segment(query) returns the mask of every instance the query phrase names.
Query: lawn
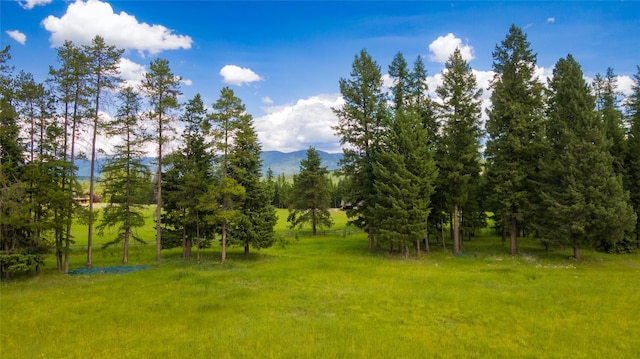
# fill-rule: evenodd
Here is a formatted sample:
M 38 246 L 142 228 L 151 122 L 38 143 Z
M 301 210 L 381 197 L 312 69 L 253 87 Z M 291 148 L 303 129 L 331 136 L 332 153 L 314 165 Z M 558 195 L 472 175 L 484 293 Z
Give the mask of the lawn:
M 289 230 L 283 218 L 287 212 L 281 211 L 277 229 L 286 244 L 255 252 L 245 259 L 240 248 L 231 249 L 226 263 L 219 263 L 219 249 L 205 251 L 202 261 L 182 261 L 179 250 L 164 251 L 162 263 L 156 265 L 153 244 L 138 247 L 130 259 L 133 264 L 153 264 L 154 268 L 125 274 L 63 275 L 53 272 L 53 262 L 40 276 L 3 282 L 0 288 L 0 358 L 257 358 L 446 358 L 450 357 L 505 358 L 640 358 L 640 289 L 640 255 L 608 255 L 584 250 L 584 261 L 570 260 L 570 251 L 544 252 L 535 241 L 521 240 L 521 256 L 510 257 L 498 238 L 488 235 L 465 243 L 463 255 L 453 256 L 434 245 L 434 253 L 410 259 L 368 251 L 365 234 L 347 229 L 343 212 L 334 212 L 336 227 L 314 238 L 306 231 Z M 120 248 L 94 251 L 96 265 L 119 265 Z M 81 267 L 85 259 L 80 250 L 72 255 L 72 267 Z

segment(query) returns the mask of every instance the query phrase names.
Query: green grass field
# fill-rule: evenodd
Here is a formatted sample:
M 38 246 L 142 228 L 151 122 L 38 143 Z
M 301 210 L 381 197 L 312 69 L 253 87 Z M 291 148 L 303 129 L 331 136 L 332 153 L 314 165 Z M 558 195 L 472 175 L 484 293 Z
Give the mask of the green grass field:
M 370 253 L 364 233 L 345 231 L 345 213 L 334 211 L 335 227 L 314 238 L 307 233 L 287 230 L 282 210 L 277 230 L 289 244 L 259 251 L 244 259 L 240 248 L 231 249 L 227 262 L 219 263 L 219 248 L 206 250 L 201 261 L 180 259 L 180 250 L 163 251 L 163 262 L 155 265 L 154 244 L 134 247 L 129 264 L 153 264 L 154 268 L 125 274 L 57 275 L 51 258 L 42 275 L 0 283 L 0 358 L 414 358 L 640 358 L 640 255 L 610 255 L 584 250 L 584 261 L 572 261 L 570 251 L 543 252 L 537 242 L 521 240 L 519 256 L 511 257 L 498 238 L 488 235 L 465 243 L 463 256 L 454 257 L 437 246 L 433 253 L 409 260 L 383 253 Z M 121 248 L 94 250 L 94 265 L 119 265 Z M 79 248 L 72 257 L 72 268 L 82 267 L 86 256 Z

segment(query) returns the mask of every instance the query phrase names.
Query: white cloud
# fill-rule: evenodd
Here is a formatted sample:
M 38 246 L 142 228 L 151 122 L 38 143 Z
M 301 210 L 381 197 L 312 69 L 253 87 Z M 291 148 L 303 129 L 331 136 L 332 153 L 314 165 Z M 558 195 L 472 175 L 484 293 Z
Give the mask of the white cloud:
M 52 2 L 54 0 L 26 0 L 24 1 L 19 1 L 19 5 L 23 8 L 28 10 L 32 9 L 36 6 L 41 5 L 45 5 Z
M 542 82 L 545 87 L 548 83 L 548 80 L 552 78 L 553 76 L 553 69 L 551 68 L 540 67 L 536 65 L 534 72 L 534 76 L 537 77 L 540 82 Z
M 459 48 L 463 59 L 469 61 L 475 58 L 473 47 L 467 44 L 463 46 L 461 38 L 456 38 L 453 33 L 449 33 L 445 36 L 440 36 L 429 45 L 429 49 L 432 54 L 429 59 L 434 62 L 445 63 L 456 48 Z
M 547 23 L 554 23 L 555 21 L 555 17 L 550 17 L 547 19 Z
M 261 99 L 262 103 L 270 105 L 274 103 L 272 99 L 271 98 L 267 96 L 268 97 L 264 97 Z
M 628 96 L 634 93 L 633 92 L 633 87 L 635 83 L 634 79 L 629 76 L 625 75 L 620 75 L 622 76 L 617 76 L 617 87 L 618 91 L 622 93 L 624 96 Z
M 77 1 L 69 5 L 65 14 L 59 18 L 51 15 L 44 19 L 42 23 L 45 29 L 51 33 L 50 40 L 52 47 L 58 47 L 66 40 L 70 40 L 77 44 L 89 44 L 96 35 L 102 36 L 107 44 L 112 44 L 119 48 L 132 49 L 138 50 L 142 55 L 146 52 L 152 56 L 164 50 L 183 49 L 191 48 L 192 40 L 189 36 L 173 34 L 173 31 L 161 25 L 152 25 L 138 22 L 135 17 L 124 12 L 115 15 L 110 4 L 97 0 Z
M 245 83 L 247 84 L 258 81 L 263 81 L 263 78 L 248 68 L 242 68 L 238 66 L 234 65 L 226 65 L 220 70 L 219 74 L 223 77 L 223 82 L 229 84 L 240 86 Z
M 338 125 L 338 119 L 331 108 L 340 107 L 344 102 L 339 94 L 333 95 L 320 95 L 298 100 L 294 105 L 274 106 L 267 109 L 268 115 L 255 118 L 254 124 L 260 141 L 264 150 L 276 150 L 286 152 L 307 149 L 310 145 L 322 151 L 335 152 L 340 152 L 339 137 L 335 135 L 332 126 Z
M 120 75 L 124 80 L 121 86 L 126 86 L 135 87 L 139 86 L 143 79 L 147 71 L 145 67 L 128 59 L 124 57 L 120 59 L 119 66 Z
M 191 86 L 193 84 L 192 80 L 188 79 L 180 79 L 180 81 L 183 85 L 187 86 Z
M 8 35 L 14 40 L 19 43 L 23 45 L 25 45 L 27 39 L 26 35 L 18 30 L 7 30 L 6 33 Z

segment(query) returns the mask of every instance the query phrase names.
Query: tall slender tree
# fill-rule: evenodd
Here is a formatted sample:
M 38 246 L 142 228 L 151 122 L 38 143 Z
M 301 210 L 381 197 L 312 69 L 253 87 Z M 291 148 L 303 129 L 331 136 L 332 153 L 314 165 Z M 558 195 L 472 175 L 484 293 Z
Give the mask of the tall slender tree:
M 125 87 L 119 93 L 120 106 L 114 119 L 108 123 L 107 131 L 108 135 L 121 138 L 121 142 L 114 146 L 114 153 L 107 161 L 102 171 L 102 179 L 107 206 L 104 210 L 103 220 L 98 227 L 98 231 L 103 234 L 106 228 L 116 227 L 116 235 L 113 240 L 105 244 L 105 246 L 122 243 L 123 247 L 123 256 L 122 263 L 127 265 L 129 254 L 129 244 L 131 239 L 145 243 L 137 234 L 136 229 L 144 226 L 144 219 L 142 202 L 151 178 L 149 168 L 142 162 L 145 154 L 144 145 L 149 138 L 145 132 L 141 122 L 141 100 L 139 95 L 132 87 Z
M 460 240 L 459 235 L 461 209 L 466 209 L 464 215 L 469 217 L 468 211 L 471 203 L 477 201 L 480 170 L 480 156 L 479 152 L 481 131 L 481 98 L 482 90 L 478 89 L 476 79 L 469 64 L 462 58 L 460 49 L 456 49 L 445 64 L 445 68 L 442 73 L 443 84 L 437 88 L 436 92 L 442 103 L 439 111 L 439 115 L 442 122 L 442 137 L 439 143 L 437 162 L 439 172 L 438 189 L 443 192 L 445 200 L 451 210 L 453 225 L 452 232 L 454 244 L 453 253 L 457 254 L 460 249 Z
M 62 179 L 63 189 L 67 191 L 68 198 L 72 200 L 82 191 L 76 177 L 76 168 L 75 164 L 77 135 L 84 121 L 85 112 L 89 105 L 86 83 L 89 71 L 87 55 L 70 41 L 65 41 L 63 45 L 57 49 L 57 56 L 60 67 L 56 69 L 50 66 L 49 74 L 61 106 L 59 112 L 64 119 L 63 133 L 64 141 L 64 149 L 68 163 L 67 171 Z M 69 246 L 72 240 L 71 231 L 74 208 L 69 208 L 69 213 L 66 214 L 66 229 L 64 238 L 66 250 L 65 255 L 65 268 L 68 269 Z M 81 208 L 78 206 L 74 206 L 76 211 Z
M 365 50 L 361 50 L 355 57 L 349 79 L 341 78 L 339 82 L 340 90 L 345 102 L 341 107 L 333 109 L 339 121 L 334 129 L 340 140 L 343 149 L 342 172 L 345 176 L 346 183 L 345 200 L 354 206 L 346 212 L 351 219 L 350 222 L 365 230 L 368 234 L 369 248 L 373 250 L 376 228 L 374 212 L 375 206 L 375 195 L 373 167 L 381 147 L 382 135 L 388 124 L 389 115 L 386 103 L 386 96 L 382 89 L 382 74 L 379 66 Z
M 300 161 L 300 170 L 298 174 L 294 176 L 292 197 L 289 207 L 289 214 L 287 220 L 290 224 L 291 228 L 300 227 L 307 223 L 311 224 L 312 230 L 312 234 L 316 236 L 318 227 L 331 227 L 333 223 L 331 218 L 329 209 L 330 203 L 330 185 L 327 168 L 321 166 L 321 160 L 319 155 L 315 148 L 311 147 L 307 150 L 307 158 Z
M 245 195 L 239 207 L 239 215 L 236 226 L 230 232 L 231 243 L 244 247 L 244 257 L 249 256 L 250 247 L 258 249 L 270 247 L 275 240 L 274 227 L 277 221 L 275 209 L 269 202 L 270 190 L 261 180 L 262 164 L 260 157 L 262 151 L 253 124 L 252 115 L 246 114 L 239 117 L 238 126 L 235 136 L 233 149 L 230 158 L 230 175 L 238 184 L 244 188 Z
M 594 81 L 593 86 L 596 98 L 596 107 L 598 114 L 603 122 L 605 127 L 606 135 L 610 142 L 610 151 L 613 157 L 614 165 L 614 169 L 617 174 L 624 175 L 625 165 L 624 161 L 627 149 L 626 134 L 624 123 L 623 114 L 619 106 L 621 96 L 617 89 L 617 77 L 612 68 L 608 68 L 605 75 L 597 74 Z
M 167 248 L 182 245 L 184 259 L 190 258 L 193 245 L 199 250 L 204 244 L 203 239 L 210 240 L 213 234 L 213 226 L 204 224 L 203 217 L 208 213 L 202 211 L 196 199 L 201 197 L 206 191 L 209 184 L 214 182 L 213 169 L 213 163 L 214 157 L 209 139 L 207 137 L 210 130 L 210 125 L 206 110 L 200 94 L 196 94 L 184 107 L 184 111 L 180 119 L 185 126 L 182 136 L 182 143 L 178 149 L 166 158 L 168 167 L 164 177 L 163 206 L 164 211 L 163 222 L 166 231 L 172 234 L 175 239 L 173 243 L 164 239 L 162 248 Z
M 218 155 L 218 164 L 220 175 L 220 186 L 214 189 L 219 195 L 221 210 L 218 215 L 214 220 L 218 220 L 221 227 L 221 237 L 222 245 L 221 260 L 223 263 L 226 259 L 226 253 L 228 229 L 230 223 L 238 220 L 239 213 L 237 208 L 244 198 L 245 190 L 231 174 L 233 146 L 234 144 L 233 140 L 236 136 L 240 123 L 250 115 L 246 113 L 245 108 L 240 99 L 236 97 L 234 91 L 228 87 L 224 87 L 221 91 L 220 97 L 213 105 L 213 112 L 210 117 L 213 125 L 214 148 Z
M 617 175 L 613 169 L 613 158 L 610 152 L 604 124 L 595 111 L 595 102 L 590 90 L 583 77 L 583 73 L 580 66 L 572 56 L 568 56 L 556 62 L 553 79 L 549 84 L 551 94 L 549 100 L 547 134 L 550 146 L 550 153 L 545 160 L 543 169 L 545 174 L 542 190 L 542 196 L 545 213 L 539 226 L 539 231 L 543 238 L 573 247 L 576 260 L 581 258 L 580 248 L 591 245 L 607 250 L 623 239 L 625 231 L 632 229 L 636 219 L 632 209 L 628 204 L 628 194 L 623 191 L 621 176 Z
M 92 265 L 92 243 L 93 237 L 95 176 L 96 156 L 96 144 L 98 132 L 102 124 L 101 115 L 102 105 L 101 101 L 105 90 L 111 90 L 117 87 L 120 81 L 118 64 L 121 56 L 124 50 L 118 49 L 112 45 L 107 45 L 101 36 L 97 36 L 93 38 L 91 45 L 83 46 L 83 51 L 86 55 L 88 68 L 87 87 L 88 92 L 91 99 L 92 109 L 91 113 L 92 123 L 90 171 L 89 194 L 89 218 L 88 229 L 87 260 L 86 265 L 89 269 Z
M 633 93 L 629 97 L 626 103 L 628 114 L 629 127 L 630 127 L 627 139 L 627 144 L 628 150 L 625 163 L 626 165 L 626 188 L 630 193 L 630 203 L 633 207 L 636 215 L 636 221 L 634 230 L 637 247 L 640 248 L 640 65 L 634 77 Z
M 180 93 L 179 85 L 180 78 L 172 73 L 169 65 L 169 61 L 165 59 L 157 58 L 150 63 L 149 72 L 145 73 L 145 77 L 142 82 L 141 86 L 143 93 L 147 96 L 151 108 L 148 114 L 155 127 L 155 132 L 154 139 L 157 145 L 156 170 L 155 174 L 156 188 L 156 211 L 155 215 L 156 219 L 156 259 L 159 263 L 161 259 L 162 239 L 162 220 L 161 216 L 162 200 L 162 172 L 163 166 L 164 144 L 168 141 L 172 129 L 171 124 L 174 119 L 171 112 L 179 107 L 177 97 Z
M 543 87 L 535 75 L 537 56 L 531 49 L 526 36 L 520 28 L 512 25 L 506 37 L 493 51 L 493 68 L 495 75 L 490 87 L 493 91 L 491 96 L 492 104 L 488 112 L 487 130 L 488 138 L 485 154 L 487 159 L 486 168 L 486 175 L 497 222 L 501 224 L 505 230 L 509 229 L 511 254 L 517 254 L 517 246 L 518 224 L 524 224 L 533 211 L 532 204 L 536 203 L 536 191 L 533 186 L 542 152 L 541 147 L 544 121 L 543 112 L 544 106 Z

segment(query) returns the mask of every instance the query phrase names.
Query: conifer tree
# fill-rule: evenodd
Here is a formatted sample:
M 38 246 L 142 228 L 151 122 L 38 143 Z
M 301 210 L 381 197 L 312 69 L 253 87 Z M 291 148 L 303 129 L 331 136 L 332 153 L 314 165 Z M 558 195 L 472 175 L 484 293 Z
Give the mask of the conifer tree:
M 468 209 L 471 203 L 478 200 L 478 192 L 480 169 L 479 141 L 481 134 L 481 98 L 482 90 L 477 88 L 476 78 L 467 62 L 463 59 L 460 50 L 456 49 L 445 64 L 443 72 L 443 84 L 437 88 L 436 92 L 442 103 L 439 110 L 439 116 L 442 122 L 442 136 L 438 144 L 437 157 L 438 176 L 437 187 L 444 195 L 444 199 L 451 212 L 453 224 L 452 232 L 454 244 L 453 253 L 458 253 L 460 249 L 460 215 L 461 209 Z M 464 216 L 474 215 L 465 211 Z
M 626 104 L 628 112 L 630 129 L 627 139 L 627 144 L 628 150 L 625 163 L 626 165 L 626 188 L 630 193 L 630 203 L 634 209 L 636 216 L 635 228 L 634 230 L 637 247 L 640 248 L 640 65 L 634 77 L 633 93 L 629 97 Z
M 271 190 L 261 181 L 262 163 L 260 156 L 262 151 L 253 124 L 252 116 L 244 113 L 239 119 L 235 134 L 234 143 L 230 158 L 230 170 L 229 174 L 244 190 L 244 198 L 239 207 L 239 214 L 236 226 L 230 230 L 230 238 L 232 243 L 244 247 L 244 257 L 249 256 L 250 247 L 257 249 L 270 247 L 275 240 L 274 227 L 277 221 L 275 209 L 270 203 Z
M 162 220 L 161 216 L 162 200 L 162 177 L 164 149 L 164 144 L 168 141 L 172 129 L 171 124 L 173 120 L 171 112 L 179 107 L 176 97 L 180 94 L 179 87 L 179 82 L 180 78 L 172 73 L 169 65 L 169 61 L 165 59 L 157 58 L 150 63 L 149 72 L 146 73 L 141 85 L 142 90 L 147 97 L 151 108 L 148 115 L 155 125 L 155 132 L 154 139 L 157 145 L 156 170 L 155 174 L 156 188 L 156 260 L 161 261 L 162 237 Z
M 213 105 L 213 112 L 210 116 L 213 127 L 212 132 L 214 139 L 214 149 L 217 154 L 217 161 L 219 185 L 209 187 L 209 194 L 202 198 L 211 198 L 206 202 L 200 201 L 207 208 L 214 204 L 220 208 L 214 214 L 207 216 L 210 223 L 220 225 L 221 229 L 221 261 L 224 262 L 226 258 L 227 238 L 230 226 L 238 221 L 240 215 L 239 208 L 245 196 L 245 189 L 232 174 L 232 160 L 234 141 L 242 121 L 250 120 L 250 115 L 246 113 L 245 107 L 230 87 L 224 87 L 221 91 L 220 97 Z
M 426 74 L 420 56 L 416 60 L 413 71 L 409 70 L 402 54 L 398 52 L 389 69 L 389 73 L 394 81 L 391 91 L 393 99 L 393 108 L 391 120 L 379 158 L 374 167 L 376 198 L 376 215 L 378 219 L 381 240 L 391 246 L 392 250 L 396 246 L 404 252 L 405 256 L 409 256 L 409 247 L 415 243 L 419 253 L 421 240 L 426 239 L 427 219 L 430 209 L 430 200 L 436 173 L 429 136 L 431 130 L 428 125 L 432 111 L 430 102 L 427 98 Z
M 619 107 L 619 93 L 617 89 L 617 78 L 612 68 L 608 68 L 605 77 L 597 73 L 593 86 L 595 91 L 596 101 L 596 107 L 599 115 L 605 126 L 606 135 L 609 140 L 610 151 L 613 157 L 615 174 L 624 175 L 625 166 L 624 162 L 626 150 L 625 132 L 623 114 Z
M 375 218 L 375 193 L 373 167 L 383 139 L 383 133 L 388 126 L 388 114 L 385 95 L 382 89 L 382 77 L 380 68 L 365 49 L 355 56 L 349 79 L 341 78 L 339 82 L 340 90 L 345 102 L 341 107 L 333 110 L 339 120 L 338 125 L 334 127 L 343 148 L 342 172 L 345 176 L 346 183 L 345 200 L 353 205 L 352 209 L 347 211 L 350 222 L 363 229 L 368 233 L 369 248 L 373 250 L 376 227 Z
M 102 121 L 100 117 L 101 109 L 101 102 L 104 91 L 116 88 L 120 81 L 118 64 L 121 56 L 124 50 L 118 49 L 112 45 L 107 45 L 101 36 L 97 36 L 93 38 L 91 45 L 82 47 L 87 59 L 88 73 L 87 89 L 93 106 L 91 112 L 92 124 L 90 169 L 89 198 L 88 248 L 87 261 L 86 265 L 88 268 L 92 266 L 92 245 L 94 214 L 93 206 L 94 202 L 96 153 L 96 142 L 99 129 L 102 125 Z
M 151 178 L 149 168 L 142 162 L 145 154 L 144 145 L 149 139 L 142 126 L 140 117 L 141 113 L 141 100 L 139 95 L 132 87 L 125 87 L 119 93 L 120 106 L 114 119 L 108 123 L 107 134 L 121 138 L 120 143 L 114 145 L 114 153 L 107 161 L 102 170 L 102 179 L 107 206 L 104 210 L 103 219 L 97 229 L 103 235 L 106 228 L 116 227 L 116 235 L 114 239 L 103 246 L 107 246 L 122 243 L 123 247 L 123 256 L 122 263 L 127 265 L 129 254 L 129 244 L 131 239 L 145 243 L 137 234 L 136 229 L 144 226 L 143 199 Z
M 542 237 L 553 242 L 571 246 L 574 250 L 574 258 L 581 259 L 580 248 L 591 245 L 601 249 L 609 250 L 622 240 L 626 231 L 632 229 L 635 218 L 632 208 L 628 204 L 628 194 L 623 191 L 621 177 L 615 174 L 612 163 L 613 159 L 610 152 L 604 124 L 595 111 L 595 102 L 588 86 L 584 81 L 581 66 L 569 55 L 557 62 L 549 85 L 551 93 L 548 106 L 548 123 L 546 132 L 550 147 L 550 153 L 545 159 L 542 192 L 544 214 L 538 228 Z
M 541 152 L 541 137 L 543 126 L 543 86 L 535 76 L 536 54 L 532 52 L 526 36 L 520 28 L 512 25 L 505 39 L 497 46 L 493 53 L 493 69 L 495 74 L 491 87 L 493 91 L 491 96 L 492 106 L 488 111 L 487 132 L 489 137 L 485 153 L 487 158 L 487 170 L 486 174 L 492 206 L 496 217 L 496 222 L 501 224 L 505 230 L 509 227 L 511 254 L 517 254 L 516 238 L 519 224 L 524 224 L 534 209 L 532 205 L 536 202 L 534 183 Z
M 300 161 L 300 170 L 298 174 L 294 176 L 292 198 L 289 205 L 289 214 L 287 220 L 290 224 L 291 228 L 297 227 L 299 228 L 308 223 L 311 224 L 313 236 L 317 235 L 317 227 L 331 227 L 333 223 L 329 211 L 331 195 L 327 168 L 321 166 L 321 160 L 319 155 L 315 148 L 311 147 L 307 150 L 307 158 Z
M 168 156 L 165 161 L 169 167 L 164 176 L 163 207 L 165 213 L 163 217 L 163 224 L 167 232 L 172 234 L 177 241 L 165 240 L 162 244 L 164 249 L 182 245 L 183 259 L 191 258 L 191 247 L 195 244 L 199 254 L 199 249 L 213 237 L 213 227 L 204 223 L 203 218 L 207 213 L 202 211 L 196 199 L 202 196 L 206 190 L 208 185 L 214 182 L 213 169 L 214 156 L 210 142 L 207 138 L 211 125 L 200 94 L 196 94 L 185 106 L 185 111 L 180 118 L 185 126 L 182 136 L 182 143 L 178 150 Z

